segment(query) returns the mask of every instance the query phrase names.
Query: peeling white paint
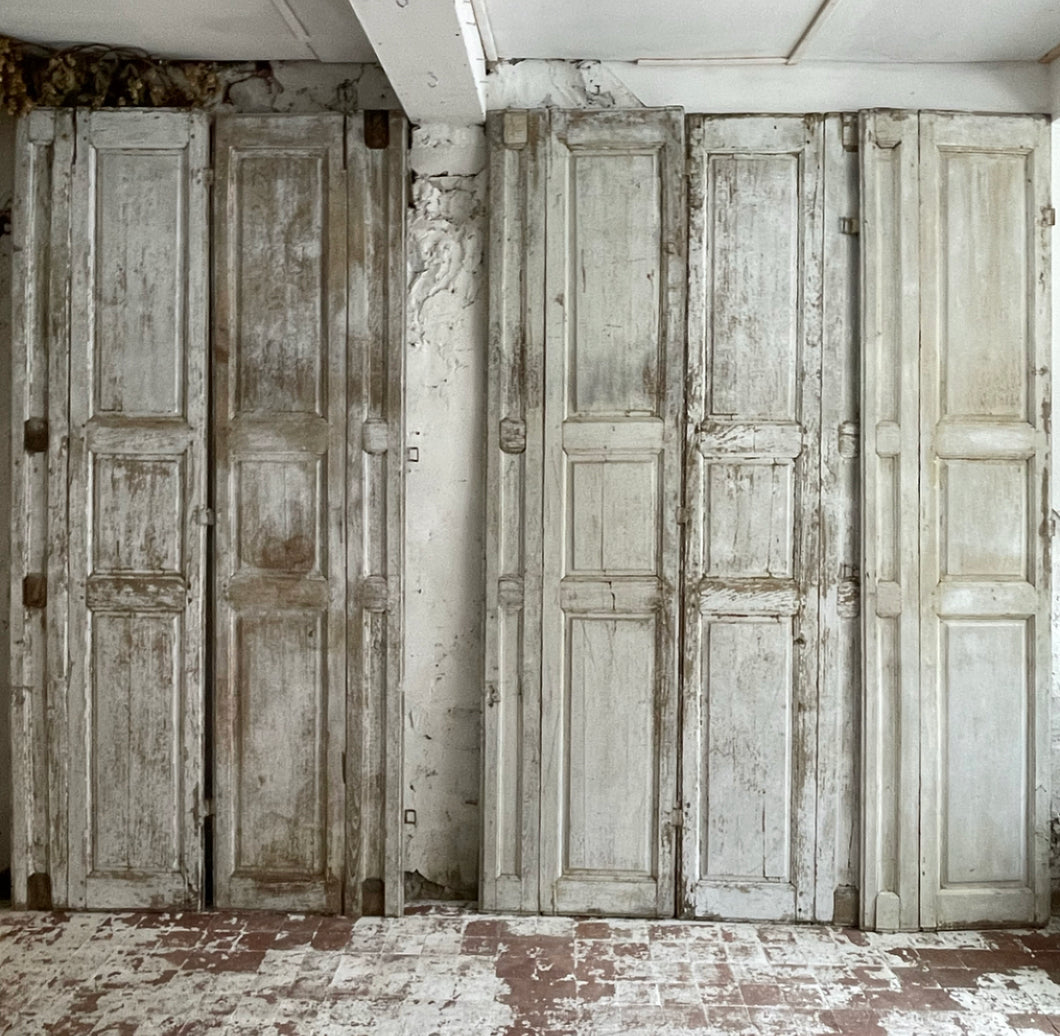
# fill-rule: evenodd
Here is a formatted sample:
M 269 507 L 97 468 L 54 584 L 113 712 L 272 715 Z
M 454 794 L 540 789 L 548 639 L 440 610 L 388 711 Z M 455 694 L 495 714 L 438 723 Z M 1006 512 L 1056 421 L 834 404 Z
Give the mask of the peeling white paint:
M 221 77 L 227 88 L 224 102 L 218 105 L 217 109 L 254 113 L 274 112 L 307 113 L 331 110 L 345 113 L 374 109 L 397 110 L 400 104 L 382 68 L 375 64 L 341 63 L 324 63 L 308 61 L 291 61 L 266 64 L 229 65 L 222 70 Z
M 490 109 L 546 107 L 589 108 L 642 107 L 642 102 L 614 73 L 610 66 L 618 63 L 528 60 L 515 62 L 500 62 L 494 67 L 487 81 L 488 105 Z
M 407 442 L 418 450 L 419 461 L 407 465 L 406 619 L 405 670 L 405 808 L 415 810 L 416 824 L 406 826 L 404 869 L 463 897 L 476 898 L 480 829 L 479 782 L 483 649 L 485 373 L 487 321 L 485 254 L 486 214 L 485 140 L 481 130 L 429 125 L 415 131 L 410 165 L 414 176 L 407 234 L 409 273 L 407 379 Z
M 10 211 L 13 199 L 15 120 L 0 113 L 0 457 L 6 465 L 10 450 L 11 404 L 11 307 L 12 239 L 5 217 Z M 9 652 L 0 650 L 0 875 L 9 868 L 12 845 L 12 812 L 11 789 L 12 765 L 10 731 Z M 0 480 L 0 645 L 9 643 L 10 522 L 11 481 L 6 473 Z

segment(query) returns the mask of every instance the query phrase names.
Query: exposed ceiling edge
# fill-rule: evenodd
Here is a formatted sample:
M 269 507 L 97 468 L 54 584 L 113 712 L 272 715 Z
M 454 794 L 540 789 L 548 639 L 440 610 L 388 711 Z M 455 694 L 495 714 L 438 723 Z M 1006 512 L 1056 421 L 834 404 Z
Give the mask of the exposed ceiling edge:
M 922 64 L 864 64 L 804 61 L 794 65 L 780 64 L 665 66 L 620 62 L 599 62 L 600 71 L 617 85 L 614 94 L 650 107 L 681 106 L 689 113 L 795 113 L 855 110 L 882 107 L 998 112 L 1050 112 L 1052 105 L 1050 68 L 1034 62 Z M 556 95 L 556 82 L 565 81 L 563 66 L 576 67 L 579 63 L 526 60 L 511 66 L 502 61 L 505 89 L 491 91 L 490 107 L 535 107 L 569 103 L 568 98 Z M 591 106 L 602 106 L 598 97 L 588 99 Z
M 437 122 L 458 125 L 469 125 L 485 121 L 485 56 L 470 0 L 421 0 L 413 5 L 407 0 L 349 0 L 410 120 L 419 124 Z
M 790 52 L 787 57 L 787 63 L 792 64 L 798 63 L 812 41 L 820 32 L 837 7 L 840 0 L 822 0 L 821 4 L 805 30 Z

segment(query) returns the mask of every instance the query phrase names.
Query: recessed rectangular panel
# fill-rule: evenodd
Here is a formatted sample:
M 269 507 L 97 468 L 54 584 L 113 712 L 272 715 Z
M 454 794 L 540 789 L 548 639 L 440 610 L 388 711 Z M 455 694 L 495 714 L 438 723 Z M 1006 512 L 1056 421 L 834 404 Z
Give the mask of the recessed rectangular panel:
M 711 575 L 747 577 L 752 576 L 791 577 L 793 570 L 794 467 L 792 463 L 713 463 L 706 464 L 706 572 Z
M 1028 390 L 1032 369 L 1029 333 L 1032 295 L 1028 292 L 1026 195 L 1027 187 L 1027 158 L 1019 154 L 943 150 L 940 155 L 940 259 L 943 265 L 940 281 L 940 368 L 942 400 L 941 416 L 1000 416 L 1028 419 Z
M 328 222 L 326 156 L 321 152 L 247 151 L 238 153 L 235 208 L 238 213 L 236 255 L 238 294 L 236 325 L 235 387 L 237 412 L 306 413 L 324 414 L 322 358 L 328 354 L 325 317 Z
M 299 459 L 240 460 L 236 462 L 235 525 L 237 532 L 239 565 L 276 573 L 305 575 L 322 571 L 324 542 L 322 534 L 321 460 Z
M 1027 660 L 1033 656 L 1033 630 L 1026 620 L 949 621 L 941 623 L 944 684 L 942 696 L 945 755 L 943 763 L 944 816 L 942 855 L 942 886 L 1028 881 L 1029 813 L 1029 709 L 1034 679 Z
M 176 615 L 103 614 L 91 617 L 92 680 L 89 725 L 91 788 L 90 796 L 91 866 L 92 871 L 154 873 L 180 870 L 179 833 L 183 818 L 180 779 L 183 765 L 180 660 L 180 618 Z
M 1026 461 L 941 460 L 943 505 L 940 511 L 942 551 L 944 574 L 949 576 L 1027 579 L 1032 560 L 1028 557 L 1029 517 L 1029 473 Z
M 182 414 L 186 356 L 185 308 L 187 249 L 187 159 L 185 150 L 141 151 L 133 149 L 96 152 L 96 205 L 94 214 L 95 348 L 92 359 L 95 376 L 95 413 L 130 415 L 177 415 Z
M 573 458 L 569 460 L 568 527 L 568 573 L 655 574 L 657 569 L 658 543 L 658 458 L 654 456 L 646 459 L 589 459 Z
M 259 615 L 246 614 L 236 618 L 234 647 L 239 677 L 237 708 L 236 815 L 239 819 L 235 864 L 237 872 L 275 877 L 284 873 L 296 878 L 321 875 L 325 856 L 326 821 L 325 806 L 327 709 L 325 623 L 322 613 L 275 612 Z
M 712 621 L 702 629 L 706 644 L 703 672 L 702 766 L 707 777 L 702 866 L 704 877 L 744 879 L 750 881 L 786 881 L 791 875 L 792 745 L 792 699 L 793 677 L 792 632 L 790 620 L 770 621 Z
M 659 382 L 660 301 L 663 287 L 661 185 L 657 154 L 616 151 L 612 154 L 576 154 L 573 159 L 571 212 L 572 236 L 568 277 L 573 333 L 568 359 L 570 391 L 569 409 L 572 414 L 657 413 L 661 389 Z
M 565 871 L 653 875 L 656 834 L 655 679 L 655 620 L 650 617 L 620 618 L 578 617 L 568 621 L 568 671 L 567 675 Z
M 183 553 L 185 478 L 183 459 L 136 456 L 95 455 L 93 467 L 94 500 L 92 530 L 92 572 L 99 574 L 119 572 L 183 573 Z
M 767 155 L 711 155 L 708 175 L 712 254 L 707 284 L 708 334 L 707 359 L 711 382 L 710 413 L 795 420 L 799 330 L 800 159 L 797 154 Z

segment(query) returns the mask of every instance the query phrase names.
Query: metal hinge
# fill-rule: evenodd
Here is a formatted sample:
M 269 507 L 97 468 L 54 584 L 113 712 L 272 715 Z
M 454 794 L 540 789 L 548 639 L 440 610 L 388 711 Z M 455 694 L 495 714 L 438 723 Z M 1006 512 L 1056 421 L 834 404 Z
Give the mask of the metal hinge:
M 858 118 L 856 114 L 851 113 L 842 115 L 841 120 L 841 140 L 844 151 L 855 152 L 859 151 L 859 141 Z
M 206 798 L 203 802 L 203 815 L 202 813 L 203 820 L 214 817 L 214 802 L 212 798 Z
M 344 785 L 347 783 L 347 759 L 345 750 L 341 754 L 342 780 Z
M 1053 227 L 1056 223 L 1056 212 L 1055 208 L 1051 206 L 1047 206 L 1042 209 L 1042 218 L 1043 226 Z
M 211 527 L 215 525 L 215 514 L 212 508 L 206 507 L 196 507 L 193 512 L 195 523 L 201 526 Z
M 684 814 L 682 808 L 676 807 L 671 810 L 669 823 L 673 827 L 679 829 L 683 828 Z
M 854 236 L 858 235 L 860 230 L 859 221 L 857 217 L 841 217 L 840 222 L 840 232 L 844 234 Z
M 365 110 L 363 118 L 364 140 L 366 148 L 373 150 L 384 150 L 389 147 L 390 139 L 390 125 L 389 110 Z
M 213 189 L 215 182 L 215 169 L 211 166 L 203 169 L 203 179 L 204 185 L 209 189 Z
M 680 506 L 676 508 L 675 519 L 677 524 L 685 524 L 689 521 L 690 517 L 689 509 L 686 507 Z
M 45 608 L 47 604 L 47 576 L 42 573 L 31 573 L 24 576 L 22 583 L 22 603 L 24 608 Z
M 49 436 L 49 423 L 47 418 L 34 417 L 24 421 L 24 451 L 31 453 L 42 453 L 47 451 Z
M 526 146 L 529 140 L 529 113 L 524 110 L 505 111 L 503 119 L 503 130 L 502 134 L 504 146 L 511 149 L 520 149 Z

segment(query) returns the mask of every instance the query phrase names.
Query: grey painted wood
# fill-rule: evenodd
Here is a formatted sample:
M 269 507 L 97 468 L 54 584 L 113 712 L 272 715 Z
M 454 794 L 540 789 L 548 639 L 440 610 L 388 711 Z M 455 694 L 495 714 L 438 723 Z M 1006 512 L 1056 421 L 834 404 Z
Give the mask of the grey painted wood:
M 206 502 L 207 185 L 208 130 L 206 116 L 161 112 L 79 114 L 73 188 L 70 348 L 69 570 L 69 904 L 98 908 L 196 906 L 201 902 L 205 530 L 194 518 Z
M 689 591 L 684 623 L 682 798 L 685 816 L 682 863 L 681 911 L 687 915 L 782 920 L 816 916 L 818 601 L 820 530 L 820 407 L 823 270 L 823 127 L 819 117 L 690 118 L 689 387 L 685 487 L 688 514 L 683 572 Z
M 484 706 L 483 802 L 483 844 L 479 904 L 490 910 L 536 911 L 538 907 L 538 830 L 540 809 L 541 525 L 539 519 L 542 482 L 542 389 L 544 286 L 544 175 L 550 121 L 544 111 L 492 113 L 488 125 L 490 153 L 490 363 L 488 393 L 486 599 L 486 694 Z
M 865 755 L 863 925 L 882 929 L 1040 923 L 1048 917 L 1048 743 L 1045 721 L 1050 665 L 1048 502 L 1048 232 L 1042 210 L 1048 203 L 1048 130 L 1044 118 L 870 112 L 863 118 L 864 342 Z
M 398 113 L 389 113 L 389 144 L 384 148 L 367 148 L 364 137 L 364 114 L 357 113 L 347 119 L 346 148 L 348 199 L 348 390 L 346 538 L 347 607 L 349 611 L 347 747 L 347 839 L 345 911 L 379 910 L 377 882 L 384 882 L 384 908 L 389 915 L 403 913 L 402 818 L 403 757 L 402 632 L 404 513 L 403 509 L 405 269 L 404 214 L 406 206 L 406 120 Z
M 1049 916 L 1047 707 L 1050 679 L 1048 431 L 1049 417 L 1049 229 L 1042 214 L 1049 201 L 1049 128 L 1045 117 L 991 117 L 922 113 L 920 119 L 920 380 L 921 850 L 921 926 L 929 928 L 995 923 L 1045 923 Z
M 278 117 L 228 116 L 217 119 L 215 214 L 214 444 L 216 459 L 215 635 L 216 639 L 215 792 L 215 899 L 222 906 L 337 911 L 341 908 L 346 851 L 346 802 L 343 757 L 346 746 L 346 292 L 346 189 L 341 115 Z
M 685 264 L 683 121 L 678 111 L 553 112 L 547 178 L 545 299 L 542 641 L 540 907 L 545 912 L 671 915 L 674 904 L 676 768 L 680 464 L 680 427 L 682 419 Z

